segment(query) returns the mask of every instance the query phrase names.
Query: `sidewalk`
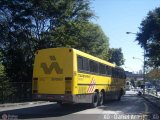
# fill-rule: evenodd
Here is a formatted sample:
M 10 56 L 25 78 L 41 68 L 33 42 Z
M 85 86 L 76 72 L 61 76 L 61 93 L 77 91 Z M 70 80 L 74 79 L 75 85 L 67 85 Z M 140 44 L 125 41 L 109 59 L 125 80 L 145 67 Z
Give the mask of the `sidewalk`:
M 0 112 L 10 110 L 19 109 L 24 108 L 33 107 L 41 105 L 43 105 L 54 104 L 52 102 L 42 101 L 32 101 L 34 102 L 30 102 L 16 103 L 10 103 L 0 104 Z
M 154 105 L 158 107 L 160 110 L 160 98 L 154 96 L 152 95 L 146 94 L 141 96 L 143 97 L 143 98 L 150 102 Z
M 45 101 L 35 101 L 33 102 L 28 102 L 14 103 L 8 103 L 0 104 L 0 108 L 8 107 L 19 106 L 27 105 L 31 104 L 29 105 L 34 104 L 38 104 L 45 103 Z

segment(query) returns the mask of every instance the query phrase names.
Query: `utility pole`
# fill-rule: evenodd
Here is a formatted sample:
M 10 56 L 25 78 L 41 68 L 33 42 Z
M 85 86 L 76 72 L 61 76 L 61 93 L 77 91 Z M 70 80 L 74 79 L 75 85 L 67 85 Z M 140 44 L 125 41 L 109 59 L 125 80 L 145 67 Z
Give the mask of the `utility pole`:
M 143 93 L 145 96 L 145 80 L 146 82 L 145 77 L 145 50 L 146 46 L 144 46 L 143 50 L 144 48 L 144 55 L 143 53 L 144 56 L 143 61 L 139 58 L 132 57 L 134 58 L 132 59 L 138 59 L 143 62 L 143 80 L 144 84 L 143 89 Z M 132 34 L 136 35 L 137 33 L 130 32 L 126 32 L 126 34 Z

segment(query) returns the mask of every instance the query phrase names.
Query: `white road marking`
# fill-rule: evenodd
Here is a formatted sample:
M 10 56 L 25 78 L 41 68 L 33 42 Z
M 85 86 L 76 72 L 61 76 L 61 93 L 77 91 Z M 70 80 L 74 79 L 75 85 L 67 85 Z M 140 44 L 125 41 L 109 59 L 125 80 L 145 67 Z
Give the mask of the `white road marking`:
M 145 102 L 144 104 L 145 108 L 145 112 L 148 112 L 148 106 Z

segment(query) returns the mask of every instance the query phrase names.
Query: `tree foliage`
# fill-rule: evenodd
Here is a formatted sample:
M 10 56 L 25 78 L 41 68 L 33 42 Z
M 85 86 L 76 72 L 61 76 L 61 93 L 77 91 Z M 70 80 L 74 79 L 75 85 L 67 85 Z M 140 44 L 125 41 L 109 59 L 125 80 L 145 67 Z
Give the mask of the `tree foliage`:
M 148 79 L 155 80 L 160 80 L 160 68 L 153 68 L 155 69 L 151 69 L 147 74 Z
M 137 81 L 136 86 L 141 87 L 142 83 L 142 81 Z
M 0 61 L 0 103 L 3 103 L 7 101 L 8 100 L 7 97 L 8 99 L 10 95 L 11 97 L 14 91 L 13 87 L 12 86 L 7 77 L 6 75 L 5 77 L 4 71 L 4 67 L 1 63 Z
M 146 17 L 141 23 L 141 27 L 139 28 L 140 30 L 138 34 L 137 32 L 137 37 L 136 39 L 139 43 L 141 46 L 142 47 L 144 48 L 146 53 L 145 54 L 148 59 L 148 65 L 151 66 L 157 67 L 160 66 L 160 7 L 154 10 L 149 12 Z
M 124 64 L 124 60 L 122 50 L 121 48 L 116 49 L 118 48 L 112 48 L 110 49 L 109 50 L 109 62 L 115 63 L 117 66 L 120 66 Z
M 71 47 L 88 53 L 103 59 L 107 60 L 107 56 L 109 47 L 108 39 L 100 27 L 100 26 L 97 25 L 89 22 L 78 22 L 72 21 L 66 25 L 62 25 L 62 26 L 56 28 L 56 30 L 52 31 L 49 32 L 47 36 L 47 40 L 52 41 L 54 47 L 61 47 L 59 46 L 67 47 Z

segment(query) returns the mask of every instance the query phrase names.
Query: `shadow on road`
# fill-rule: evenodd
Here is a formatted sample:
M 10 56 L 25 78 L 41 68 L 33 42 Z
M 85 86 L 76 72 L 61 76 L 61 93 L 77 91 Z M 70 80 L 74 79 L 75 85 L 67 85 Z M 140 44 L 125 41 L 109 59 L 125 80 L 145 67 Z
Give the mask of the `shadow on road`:
M 3 114 L 4 114 L 12 116 L 18 116 L 18 119 L 26 119 L 37 118 L 41 118 L 56 117 L 63 116 L 74 113 L 84 110 L 89 109 L 91 108 L 89 104 L 77 104 L 64 107 L 61 106 L 57 104 L 48 104 L 50 105 L 45 105 L 32 107 L 28 108 L 24 108 L 12 110 L 0 112 L 0 119 Z
M 26 108 L 24 108 L 13 110 L 6 111 L 0 112 L 0 119 L 3 114 L 12 115 L 10 116 L 14 115 L 18 116 L 18 119 L 46 119 L 51 117 L 55 117 L 56 120 L 59 116 L 59 118 L 64 118 L 64 120 L 66 116 L 70 116 L 70 114 L 74 114 L 74 113 L 86 110 L 89 110 L 91 109 L 90 105 L 88 104 L 77 104 L 64 107 L 61 106 L 57 104 L 53 103 L 54 104 L 50 104 L 38 106 Z M 96 108 L 95 110 L 96 110 L 99 109 L 101 113 L 106 114 L 116 114 L 114 113 L 121 114 L 142 114 L 145 112 L 153 112 L 160 111 L 154 107 L 153 107 L 146 101 L 141 97 L 139 97 L 132 95 L 127 96 L 123 96 L 121 101 L 108 101 L 102 106 Z M 93 109 L 92 111 L 95 113 Z M 81 117 L 83 117 L 82 115 Z

